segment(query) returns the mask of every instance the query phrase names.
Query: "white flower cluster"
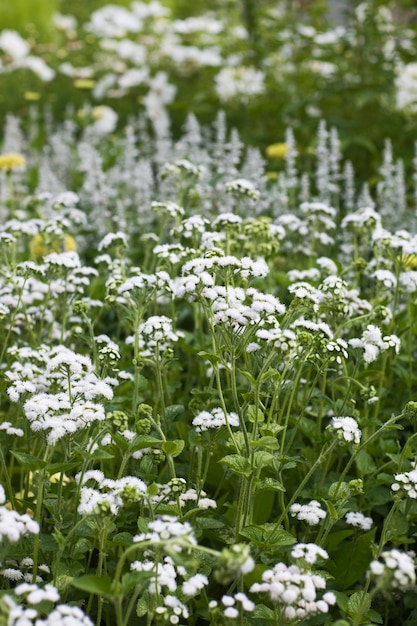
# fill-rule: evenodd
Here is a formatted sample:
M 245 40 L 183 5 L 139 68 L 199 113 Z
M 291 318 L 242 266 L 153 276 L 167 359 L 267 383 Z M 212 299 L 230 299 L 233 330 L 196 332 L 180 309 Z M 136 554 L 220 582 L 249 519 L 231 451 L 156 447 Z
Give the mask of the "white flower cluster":
M 301 559 L 305 561 L 310 564 L 315 564 L 318 559 L 328 559 L 329 557 L 328 553 L 322 548 L 316 544 L 312 543 L 299 543 L 294 546 L 291 551 L 291 557 L 294 559 Z
M 4 563 L 1 564 L 2 568 L 0 572 L 2 576 L 10 581 L 16 582 L 23 581 L 31 584 L 33 580 L 33 567 L 34 563 L 32 558 L 28 557 L 25 557 L 19 561 L 12 559 L 7 559 Z M 45 564 L 38 564 L 36 579 L 35 583 L 42 583 L 43 580 L 39 573 L 50 575 L 51 571 L 49 566 Z
M 144 356 L 153 357 L 158 351 L 160 355 L 170 348 L 172 344 L 177 342 L 183 335 L 182 331 L 173 332 L 173 323 L 171 319 L 163 315 L 161 316 L 152 316 L 139 326 L 139 351 Z
M 237 414 L 233 412 L 229 412 L 226 417 L 223 408 L 217 407 L 209 411 L 202 411 L 193 419 L 192 424 L 195 428 L 197 432 L 203 432 L 212 429 L 216 429 L 228 424 L 233 427 L 239 427 L 239 418 Z
M 141 561 L 137 560 L 131 563 L 130 568 L 132 571 L 141 572 L 152 572 L 148 588 L 150 593 L 154 594 L 161 594 L 163 588 L 169 592 L 173 593 L 177 590 L 178 584 L 177 577 L 186 575 L 186 569 L 181 566 L 176 566 L 172 558 L 168 556 L 164 556 L 163 562 L 154 562 L 154 560 L 148 559 Z
M 164 515 L 154 520 L 149 522 L 148 526 L 149 532 L 139 534 L 134 537 L 134 543 L 148 542 L 155 543 L 171 542 L 172 540 L 181 538 L 191 545 L 197 545 L 197 541 L 194 535 L 194 532 L 191 526 L 188 522 L 180 522 L 176 517 L 168 515 Z M 175 551 L 180 551 L 179 546 L 174 546 Z
M 33 394 L 24 404 L 24 410 L 34 432 L 48 431 L 47 440 L 49 444 L 53 445 L 67 434 L 72 434 L 87 427 L 94 421 L 103 421 L 105 417 L 104 406 L 92 401 L 101 396 L 109 400 L 114 396 L 112 387 L 118 383 L 109 377 L 101 381 L 94 372 L 94 367 L 89 357 L 74 352 L 61 345 L 49 350 L 44 346 L 36 353 L 37 361 L 43 363 L 44 369 L 33 363 L 23 363 L 17 360 L 5 375 L 13 382 L 8 389 L 10 400 L 17 402 L 22 393 L 27 392 Z M 21 355 L 27 359 L 32 352 L 25 353 L 21 351 Z
M 76 481 L 81 484 L 80 501 L 77 512 L 81 515 L 89 515 L 110 513 L 116 516 L 125 502 L 140 502 L 146 494 L 147 485 L 140 479 L 132 476 L 127 476 L 117 480 L 105 478 L 104 473 L 99 470 L 90 470 L 83 474 L 76 474 Z M 90 487 L 85 484 L 93 480 L 97 487 Z
M 374 325 L 368 325 L 360 338 L 354 338 L 349 340 L 350 346 L 354 348 L 362 348 L 364 352 L 363 358 L 366 363 L 370 363 L 376 360 L 380 353 L 383 352 L 392 347 L 398 355 L 400 348 L 400 340 L 397 335 L 382 336 L 381 329 Z
M 317 591 L 325 589 L 326 585 L 325 579 L 319 575 L 304 571 L 296 565 L 287 566 L 283 563 L 277 563 L 272 570 L 266 570 L 262 576 L 262 583 L 254 583 L 249 590 L 253 593 L 268 593 L 272 601 L 284 607 L 283 613 L 287 620 L 302 620 L 311 615 L 328 612 L 330 607 L 336 603 L 336 596 L 331 592 L 324 593 L 322 597 L 318 598 Z
M 360 512 L 348 512 L 345 517 L 346 523 L 350 525 L 361 529 L 368 532 L 372 527 L 373 521 L 371 517 L 367 517 Z
M 362 433 L 355 419 L 351 417 L 333 417 L 330 423 L 329 428 L 336 430 L 339 438 L 341 442 L 353 443 L 357 445 L 359 444 L 361 439 Z
M 290 512 L 292 516 L 296 517 L 298 520 L 303 521 L 312 526 L 319 524 L 321 520 L 326 517 L 326 512 L 321 508 L 321 504 L 315 500 L 311 500 L 307 505 L 302 505 L 298 503 L 294 503 L 290 508 Z
M 169 594 L 164 597 L 162 606 L 158 606 L 155 610 L 156 615 L 164 619 L 164 623 L 175 625 L 180 623 L 180 618 L 188 619 L 189 615 L 188 607 L 175 596 L 170 594 Z
M 27 514 L 20 514 L 14 510 L 6 508 L 6 506 L 0 506 L 0 542 L 8 540 L 11 543 L 16 543 L 22 537 L 39 533 L 39 524 Z M 6 500 L 4 489 L 0 484 L 0 504 L 4 504 Z
M 414 114 L 417 110 L 417 62 L 412 62 L 407 64 L 398 66 L 398 74 L 395 80 L 395 85 L 397 89 L 396 104 L 398 109 L 407 111 Z
M 265 78 L 265 74 L 261 71 L 249 66 L 237 66 L 235 67 L 225 67 L 220 70 L 215 79 L 215 87 L 217 95 L 221 101 L 226 102 L 233 100 L 238 100 L 245 103 L 251 97 L 259 95 L 263 93 L 265 88 L 264 82 Z
M 383 552 L 381 556 L 383 562 L 375 560 L 370 563 L 370 570 L 373 575 L 379 579 L 379 583 L 384 587 L 386 583 L 390 587 L 402 589 L 407 586 L 416 584 L 416 576 L 414 558 L 409 554 L 395 549 Z
M 406 496 L 412 499 L 417 499 L 417 461 L 412 462 L 412 467 L 411 471 L 398 473 L 394 475 L 395 481 L 391 486 L 392 491 L 397 493 L 402 491 Z
M 223 595 L 221 599 L 221 603 L 224 617 L 228 619 L 237 619 L 241 613 L 240 608 L 244 611 L 249 613 L 255 611 L 255 604 L 243 592 L 239 592 L 233 595 Z M 209 608 L 212 610 L 217 608 L 219 603 L 214 600 L 209 603 Z
M 22 583 L 13 590 L 13 596 L 8 593 L 2 597 L 8 608 L 8 626 L 93 626 L 93 622 L 89 619 L 79 607 L 62 604 L 56 606 L 49 614 L 45 616 L 45 610 L 43 605 L 39 609 L 36 607 L 44 601 L 55 603 L 61 598 L 56 588 L 52 585 L 48 584 L 44 587 L 40 587 L 34 584 Z M 28 607 L 20 605 L 19 602 L 25 603 Z

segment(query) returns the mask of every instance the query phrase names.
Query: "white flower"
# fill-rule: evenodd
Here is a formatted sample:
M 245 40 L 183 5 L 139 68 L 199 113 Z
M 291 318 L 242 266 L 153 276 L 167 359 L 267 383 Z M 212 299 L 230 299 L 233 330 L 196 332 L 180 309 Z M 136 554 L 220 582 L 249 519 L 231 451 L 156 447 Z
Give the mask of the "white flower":
M 381 553 L 382 562 L 373 560 L 370 565 L 370 570 L 374 576 L 383 578 L 391 587 L 403 589 L 404 587 L 415 584 L 416 578 L 414 559 L 408 554 L 395 549 Z
M 202 411 L 193 419 L 192 424 L 195 428 L 197 432 L 203 432 L 214 428 L 215 429 L 219 428 L 228 422 L 230 426 L 237 427 L 239 426 L 239 418 L 237 414 L 233 412 L 227 413 L 226 417 L 224 411 L 220 406 L 209 411 Z M 227 416 L 227 422 L 225 421 Z
M 353 443 L 357 445 L 360 443 L 362 433 L 355 419 L 351 417 L 333 417 L 329 426 L 331 428 L 335 429 L 342 440 L 348 443 Z
M 394 475 L 395 481 L 391 486 L 392 491 L 396 492 L 402 491 L 406 497 L 413 499 L 417 499 L 417 461 L 412 462 L 412 467 L 411 471 L 398 473 Z
M 299 543 L 292 548 L 291 553 L 292 558 L 297 559 L 304 559 L 308 563 L 312 564 L 316 563 L 318 558 L 324 559 L 328 559 L 329 557 L 328 553 L 324 549 L 317 545 L 313 543 L 303 544 L 305 543 Z
M 225 102 L 233 100 L 238 100 L 245 103 L 251 97 L 259 95 L 263 93 L 265 88 L 264 81 L 265 77 L 265 73 L 252 67 L 238 66 L 236 67 L 225 67 L 220 70 L 215 79 L 215 89 L 218 96 L 221 101 Z
M 307 505 L 302 505 L 298 503 L 294 503 L 290 508 L 290 512 L 292 516 L 295 516 L 298 520 L 303 521 L 310 525 L 317 525 L 320 521 L 326 517 L 326 512 L 322 510 L 320 503 L 315 500 L 311 500 Z
M 371 529 L 373 522 L 372 518 L 364 516 L 361 512 L 348 512 L 345 517 L 346 521 L 348 524 L 359 528 L 365 531 L 367 531 Z

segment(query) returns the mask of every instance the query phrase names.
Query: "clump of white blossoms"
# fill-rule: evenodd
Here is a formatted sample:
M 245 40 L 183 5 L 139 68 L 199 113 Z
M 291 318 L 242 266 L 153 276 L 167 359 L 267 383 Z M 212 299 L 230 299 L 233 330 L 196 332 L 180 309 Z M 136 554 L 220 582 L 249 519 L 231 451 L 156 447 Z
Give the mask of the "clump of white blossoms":
M 37 356 L 45 362 L 44 372 L 40 368 L 25 370 L 18 366 L 6 374 L 13 382 L 8 391 L 11 400 L 16 401 L 24 390 L 33 394 L 24 404 L 24 411 L 33 431 L 48 431 L 47 438 L 48 443 L 53 445 L 63 437 L 88 427 L 92 422 L 105 420 L 105 413 L 103 405 L 93 401 L 97 398 L 102 397 L 108 400 L 113 398 L 113 386 L 118 384 L 116 380 L 108 377 L 102 380 L 97 377 L 90 358 L 74 352 L 63 346 L 57 346 L 49 351 L 45 349 Z M 29 385 L 23 383 L 22 378 L 29 378 L 29 372 L 33 373 Z
M 413 499 L 417 499 L 417 461 L 412 462 L 412 467 L 411 471 L 398 473 L 394 475 L 395 481 L 391 486 L 392 491 L 396 493 L 403 493 L 407 497 Z
M 246 179 L 240 178 L 226 183 L 224 188 L 226 192 L 240 196 L 246 196 L 254 200 L 258 200 L 260 196 L 260 193 L 252 182 Z
M 384 551 L 381 555 L 382 562 L 374 559 L 370 564 L 370 571 L 377 579 L 379 586 L 384 587 L 398 588 L 402 589 L 407 586 L 415 584 L 416 578 L 414 556 L 396 549 L 393 549 L 388 551 Z
M 249 590 L 253 593 L 268 593 L 273 602 L 282 606 L 284 617 L 288 620 L 301 620 L 318 613 L 328 613 L 330 607 L 336 603 L 336 596 L 331 592 L 325 592 L 322 597 L 318 597 L 318 591 L 326 589 L 326 581 L 322 576 L 305 571 L 296 565 L 287 566 L 283 563 L 278 563 L 273 568 L 264 572 L 262 576 L 262 583 L 254 583 Z
M 396 100 L 396 105 L 399 110 L 403 110 L 414 114 L 417 110 L 417 62 L 413 62 L 407 64 L 398 66 L 398 73 L 395 81 L 395 85 L 397 89 Z
M 321 520 L 325 518 L 327 514 L 321 507 L 321 504 L 315 500 L 311 500 L 307 505 L 302 505 L 298 503 L 294 503 L 290 508 L 290 512 L 292 516 L 296 517 L 298 520 L 303 521 L 312 526 L 319 524 Z
M 371 529 L 373 524 L 373 520 L 371 517 L 367 517 L 360 512 L 348 512 L 345 517 L 346 523 L 350 525 L 361 529 L 367 531 Z
M 53 585 L 49 584 L 42 588 L 34 584 L 22 583 L 15 588 L 12 592 L 9 592 L 2 598 L 7 607 L 8 615 L 8 626 L 55 626 L 59 625 L 72 626 L 93 626 L 93 622 L 89 619 L 79 607 L 62 604 L 58 605 L 46 616 L 43 601 L 55 603 L 59 601 L 60 596 L 57 590 Z M 29 606 L 23 606 L 19 603 L 23 603 Z
M 160 355 L 166 351 L 184 335 L 181 331 L 173 331 L 173 323 L 171 319 L 163 315 L 161 316 L 152 316 L 139 326 L 139 350 L 142 356 L 153 357 L 158 353 Z
M 299 543 L 294 546 L 291 551 L 291 557 L 294 559 L 301 559 L 312 565 L 316 563 L 318 559 L 323 559 L 325 560 L 329 558 L 328 552 L 316 544 L 312 543 Z
M 212 429 L 217 429 L 227 424 L 230 426 L 237 427 L 239 426 L 239 418 L 237 414 L 233 412 L 229 412 L 226 416 L 223 408 L 217 407 L 209 411 L 202 411 L 193 419 L 192 424 L 195 428 L 197 432 L 203 432 Z
M 233 100 L 237 100 L 245 103 L 251 97 L 259 95 L 263 93 L 265 88 L 264 82 L 265 78 L 265 73 L 253 67 L 237 66 L 235 67 L 226 67 L 222 68 L 215 78 L 215 89 L 218 96 L 221 101 L 226 102 Z
M 188 522 L 180 522 L 176 517 L 168 515 L 164 515 L 148 523 L 148 532 L 137 535 L 133 539 L 135 543 L 140 543 L 144 542 L 152 544 L 155 543 L 160 543 L 175 542 L 174 547 L 175 551 L 180 551 L 180 547 L 176 544 L 175 540 L 180 540 L 180 543 L 185 543 L 190 546 L 197 545 L 197 541 L 194 535 L 194 531 Z
M 146 494 L 147 486 L 141 479 L 131 476 L 126 476 L 117 480 L 106 478 L 101 470 L 90 470 L 82 474 L 77 474 L 76 481 L 81 484 L 80 497 L 80 502 L 78 508 L 78 514 L 83 515 L 109 514 L 117 515 L 121 507 L 125 504 L 142 501 Z M 94 488 L 86 485 L 92 482 L 95 484 Z
M 39 524 L 27 514 L 20 514 L 14 510 L 6 508 L 6 506 L 0 506 L 0 542 L 5 542 L 16 543 L 20 538 L 25 537 L 31 534 L 39 534 Z M 0 484 L 0 504 L 4 504 L 6 502 L 6 498 L 4 488 Z
M 349 345 L 354 348 L 362 348 L 364 352 L 363 358 L 366 363 L 370 363 L 376 360 L 380 353 L 385 351 L 390 348 L 394 348 L 397 355 L 400 349 L 400 340 L 397 335 L 382 336 L 382 332 L 381 329 L 374 325 L 368 325 L 360 338 L 353 338 L 348 341 Z
M 221 599 L 221 606 L 224 617 L 229 620 L 233 620 L 238 618 L 242 611 L 252 613 L 255 609 L 255 604 L 243 592 L 239 592 L 234 595 L 223 595 Z M 220 604 L 214 600 L 209 603 L 209 609 L 212 611 L 216 609 Z
M 336 430 L 339 440 L 343 443 L 353 443 L 357 445 L 359 444 L 361 439 L 362 433 L 355 419 L 351 417 L 333 417 L 328 428 Z

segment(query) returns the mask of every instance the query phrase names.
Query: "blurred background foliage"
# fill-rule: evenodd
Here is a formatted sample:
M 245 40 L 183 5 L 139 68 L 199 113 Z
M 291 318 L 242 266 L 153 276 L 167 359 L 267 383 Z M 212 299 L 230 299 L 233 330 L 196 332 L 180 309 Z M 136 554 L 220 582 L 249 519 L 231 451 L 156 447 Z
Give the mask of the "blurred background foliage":
M 299 151 L 306 167 L 315 148 L 317 126 L 320 118 L 338 129 L 345 157 L 351 160 L 360 177 L 374 186 L 377 182 L 385 138 L 392 138 L 395 153 L 411 164 L 417 139 L 417 115 L 407 115 L 393 106 L 394 65 L 386 64 L 380 30 L 371 11 L 363 24 L 360 41 L 345 42 L 335 51 L 338 70 L 333 81 L 312 71 L 306 62 L 312 54 L 314 42 L 306 38 L 304 46 L 299 44 L 291 61 L 295 70 L 285 83 L 267 79 L 265 94 L 243 103 L 219 104 L 212 90 L 214 75 L 208 67 L 185 76 L 174 68 L 169 68 L 170 78 L 182 92 L 169 107 L 174 136 L 180 134 L 188 114 L 192 111 L 203 124 L 212 123 L 219 108 L 224 108 L 230 126 L 236 127 L 245 142 L 260 147 L 264 154 L 268 144 L 284 140 L 286 126 L 294 129 Z M 89 35 L 85 35 L 83 41 L 69 40 L 64 45 L 51 20 L 53 13 L 73 14 L 81 25 L 97 9 L 110 3 L 102 0 L 37 0 L 13 0 L 0 2 L 0 28 L 17 30 L 33 47 L 33 51 L 54 66 L 58 58 L 65 61 L 70 51 L 67 46 L 83 46 L 83 53 L 88 55 Z M 274 50 L 280 37 L 269 17 L 278 3 L 273 0 L 166 0 L 162 3 L 171 9 L 173 18 L 181 19 L 208 12 L 228 18 L 229 24 L 243 25 L 249 34 L 240 51 L 247 63 L 257 67 Z M 43 113 L 46 108 L 55 119 L 62 120 L 70 108 L 75 112 L 92 100 L 90 90 L 75 87 L 72 78 L 58 74 L 53 83 L 43 82 L 29 70 L 21 69 L 16 72 L 0 74 L 0 129 L 8 112 L 13 112 L 23 119 L 28 119 L 34 101 Z M 321 31 L 335 27 L 334 17 L 346 24 L 359 2 L 338 0 L 285 0 L 285 28 L 295 38 L 299 37 L 299 24 L 305 24 Z M 369 0 L 377 12 L 378 7 L 388 7 L 394 10 L 397 31 L 392 35 L 399 40 L 403 28 L 416 29 L 417 19 L 414 0 Z M 139 113 L 142 94 L 134 92 L 118 100 L 103 98 L 100 104 L 106 104 L 117 110 L 120 125 L 130 116 Z M 129 7 L 131 0 L 112 0 L 111 4 Z M 405 62 L 414 62 L 413 54 L 405 52 Z M 224 32 L 224 46 L 228 45 L 228 33 Z

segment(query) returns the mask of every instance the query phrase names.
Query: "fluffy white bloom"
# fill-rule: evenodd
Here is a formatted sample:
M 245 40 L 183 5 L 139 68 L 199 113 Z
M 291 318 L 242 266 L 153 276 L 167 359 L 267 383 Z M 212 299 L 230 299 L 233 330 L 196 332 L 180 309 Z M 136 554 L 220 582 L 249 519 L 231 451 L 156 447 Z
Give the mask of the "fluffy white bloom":
M 370 570 L 372 574 L 378 578 L 383 579 L 390 587 L 402 589 L 407 586 L 415 584 L 416 578 L 414 558 L 408 554 L 395 549 L 381 553 L 382 562 L 374 560 L 370 565 Z
M 182 586 L 182 592 L 187 596 L 194 596 L 206 586 L 209 582 L 207 576 L 198 573 L 185 581 Z
M 345 517 L 347 523 L 352 526 L 357 527 L 365 531 L 367 531 L 371 529 L 373 522 L 372 518 L 364 516 L 361 512 L 348 512 Z
M 368 325 L 364 331 L 361 338 L 353 338 L 348 341 L 349 345 L 354 348 L 362 348 L 364 352 L 363 358 L 366 363 L 370 363 L 376 360 L 380 353 L 392 347 L 398 355 L 400 348 L 400 341 L 399 337 L 395 335 L 383 336 L 381 329 L 374 325 Z
M 118 116 L 116 112 L 110 107 L 106 105 L 102 105 L 93 108 L 91 112 L 93 121 L 91 128 L 98 136 L 103 136 L 107 135 L 111 133 L 115 130 L 117 124 Z
M 397 89 L 396 104 L 398 109 L 408 111 L 413 113 L 417 111 L 417 62 L 413 62 L 408 64 L 398 66 L 398 73 L 395 81 L 395 85 Z
M 263 93 L 265 89 L 265 73 L 252 67 L 238 66 L 236 67 L 225 67 L 220 70 L 215 79 L 215 89 L 218 96 L 221 101 L 226 102 L 233 100 L 238 100 L 245 103 L 251 97 L 259 95 Z
M 29 54 L 29 46 L 27 42 L 15 31 L 4 29 L 0 34 L 0 49 L 10 56 L 14 60 L 21 60 Z
M 192 424 L 195 428 L 197 432 L 203 432 L 212 429 L 216 429 L 226 425 L 226 418 L 223 408 L 218 407 L 208 411 L 202 411 L 193 419 Z M 237 414 L 233 412 L 227 413 L 227 421 L 230 426 L 237 427 L 239 426 L 239 418 Z
M 412 499 L 417 499 L 417 461 L 412 462 L 412 467 L 411 471 L 398 473 L 394 475 L 395 481 L 391 486 L 392 491 L 396 493 L 401 491 L 408 497 Z
M 361 432 L 355 419 L 351 417 L 332 417 L 329 427 L 337 431 L 340 439 L 348 443 L 353 443 L 357 445 L 360 443 L 362 433 Z
M 266 570 L 262 576 L 262 583 L 254 583 L 249 590 L 253 593 L 263 593 L 267 592 L 274 603 L 283 605 L 285 617 L 290 620 L 296 618 L 301 619 L 316 613 L 327 613 L 331 605 L 335 604 L 336 599 L 333 593 L 327 592 L 319 599 L 318 591 L 325 589 L 326 583 L 323 577 L 310 572 L 306 572 L 295 565 L 288 566 L 283 563 L 277 563 L 272 570 Z
M 314 564 L 319 558 L 324 559 L 328 559 L 329 557 L 328 553 L 324 549 L 317 545 L 313 543 L 299 543 L 292 548 L 291 553 L 292 558 L 297 559 L 304 559 L 307 563 Z
M 302 505 L 298 503 L 294 503 L 290 508 L 290 512 L 292 516 L 296 517 L 299 521 L 304 521 L 311 526 L 316 525 L 323 519 L 326 517 L 326 513 L 321 507 L 320 503 L 315 500 L 311 500 L 307 505 Z

